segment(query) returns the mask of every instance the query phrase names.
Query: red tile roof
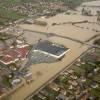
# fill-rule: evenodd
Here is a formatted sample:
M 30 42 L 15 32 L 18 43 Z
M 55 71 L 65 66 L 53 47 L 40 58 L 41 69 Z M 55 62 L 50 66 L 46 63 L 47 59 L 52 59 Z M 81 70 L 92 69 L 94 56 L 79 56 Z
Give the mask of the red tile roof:
M 10 62 L 13 61 L 13 58 L 9 56 L 4 56 L 0 59 L 1 61 L 2 62 L 6 64 L 12 63 Z
M 26 56 L 28 52 L 28 51 L 27 47 L 21 47 L 23 48 L 10 49 L 4 52 L 3 54 L 4 56 L 0 58 L 0 61 L 4 63 L 5 64 L 9 64 L 17 60 L 19 59 L 17 58 L 21 58 L 23 60 L 25 57 L 26 59 Z
M 20 54 L 20 58 L 23 58 L 21 59 L 26 58 L 26 56 L 28 52 L 28 51 L 27 47 L 22 47 L 24 48 L 17 48 L 16 51 Z
M 19 56 L 19 53 L 12 49 L 9 50 L 8 49 L 5 53 L 4 51 L 4 55 L 8 55 L 12 57 L 13 58 L 15 58 Z

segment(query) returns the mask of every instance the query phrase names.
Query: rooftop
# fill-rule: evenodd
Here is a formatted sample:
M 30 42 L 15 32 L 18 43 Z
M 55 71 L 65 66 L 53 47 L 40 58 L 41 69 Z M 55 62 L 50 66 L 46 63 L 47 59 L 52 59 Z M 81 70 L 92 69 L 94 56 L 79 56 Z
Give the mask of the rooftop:
M 14 48 L 7 50 L 2 53 L 4 54 L 0 56 L 0 62 L 4 63 L 6 65 L 11 64 L 11 63 L 16 61 L 20 58 L 23 60 L 26 56 L 28 52 L 28 49 L 25 47 L 21 47 L 23 48 L 18 48 L 14 49 Z
M 35 48 L 35 50 L 38 50 L 48 54 L 57 58 L 59 58 L 63 56 L 69 49 L 64 47 L 64 46 L 53 43 L 49 41 L 43 41 L 39 43 L 38 43 Z

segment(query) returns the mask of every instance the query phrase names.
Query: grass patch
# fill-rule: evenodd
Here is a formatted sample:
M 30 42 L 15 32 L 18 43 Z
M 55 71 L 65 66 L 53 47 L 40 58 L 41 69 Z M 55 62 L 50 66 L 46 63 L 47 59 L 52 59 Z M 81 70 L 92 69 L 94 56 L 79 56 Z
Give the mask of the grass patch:
M 3 76 L 3 78 L 2 83 L 6 86 L 10 88 L 12 86 L 8 77 L 7 76 Z
M 85 70 L 80 67 L 79 67 L 75 65 L 72 67 L 72 68 L 78 76 L 82 76 L 81 75 L 85 74 Z
M 87 64 L 83 64 L 79 67 L 81 68 L 88 72 L 94 71 L 92 70 L 96 67 L 90 64 L 86 63 Z
M 26 15 L 24 15 L 20 13 L 18 13 L 14 11 L 8 11 L 2 8 L 0 8 L 0 25 L 6 25 L 10 22 L 12 22 L 22 18 L 26 18 Z
M 51 100 L 55 100 L 55 99 L 58 94 L 58 93 L 52 90 L 49 90 L 49 92 L 48 99 Z
M 61 75 L 58 77 L 57 78 L 55 81 L 57 84 L 62 85 L 63 85 L 63 86 L 67 84 L 68 80 L 68 77 L 64 75 Z
M 24 18 L 25 16 L 25 15 L 18 13 L 14 11 L 8 11 L 2 8 L 0 8 L 0 18 L 12 21 L 17 20 L 21 18 Z
M 96 89 L 92 89 L 90 93 L 92 96 L 99 97 L 100 99 L 100 88 Z

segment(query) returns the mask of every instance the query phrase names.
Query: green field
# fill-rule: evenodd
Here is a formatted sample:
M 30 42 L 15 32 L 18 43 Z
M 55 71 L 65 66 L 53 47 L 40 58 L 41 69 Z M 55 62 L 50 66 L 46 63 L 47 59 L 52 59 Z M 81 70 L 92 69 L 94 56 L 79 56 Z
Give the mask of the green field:
M 12 22 L 19 19 L 24 18 L 27 16 L 13 11 L 8 11 L 2 8 L 0 8 L 0 25 L 6 25 L 10 22 Z
M 10 10 L 6 9 L 13 6 L 11 5 L 15 6 L 21 3 L 21 0 L 0 0 L 0 26 L 3 26 L 8 25 L 9 22 L 12 22 L 22 18 L 25 18 L 27 16 L 25 15 L 24 15 L 20 13 Z

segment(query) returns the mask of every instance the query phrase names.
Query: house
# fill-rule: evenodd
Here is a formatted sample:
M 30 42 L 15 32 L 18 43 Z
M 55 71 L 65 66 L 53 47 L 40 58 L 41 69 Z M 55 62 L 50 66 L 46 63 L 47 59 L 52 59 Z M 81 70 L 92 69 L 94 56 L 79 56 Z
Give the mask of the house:
M 26 57 L 28 53 L 28 51 L 27 47 L 20 47 L 22 48 L 18 48 L 14 49 L 17 50 L 15 51 L 19 53 L 21 61 L 22 59 L 23 61 Z
M 55 83 L 51 83 L 50 85 L 49 83 L 49 88 L 53 89 L 54 91 L 58 92 L 60 89 L 59 85 L 58 85 Z
M 49 94 L 49 92 L 44 89 L 39 92 L 47 97 Z
M 91 85 L 91 87 L 95 89 L 96 88 L 98 88 L 100 86 L 95 82 L 94 81 Z
M 77 86 L 79 84 L 74 80 L 69 80 L 68 82 L 74 86 Z
M 66 100 L 66 96 L 61 93 L 57 96 L 56 100 Z
M 75 80 L 78 78 L 76 75 L 70 75 L 71 78 Z
M 42 100 L 46 100 L 46 97 L 43 95 L 39 93 L 38 92 L 38 97 Z
M 1 62 L 6 65 L 13 63 L 14 63 L 20 59 L 20 60 L 24 60 L 25 59 L 27 54 L 28 54 L 28 48 L 26 47 L 22 47 L 20 48 L 11 48 L 8 50 L 4 51 L 2 55 L 0 57 L 0 62 Z
M 36 45 L 34 49 L 33 47 L 33 51 L 36 52 L 37 51 L 47 55 L 49 55 L 57 59 L 61 59 L 70 49 L 65 47 L 61 45 L 59 45 L 55 43 L 53 43 L 49 41 L 42 41 L 37 44 Z
M 65 89 L 61 89 L 60 92 L 61 93 L 64 95 L 66 95 L 66 93 L 67 93 Z

